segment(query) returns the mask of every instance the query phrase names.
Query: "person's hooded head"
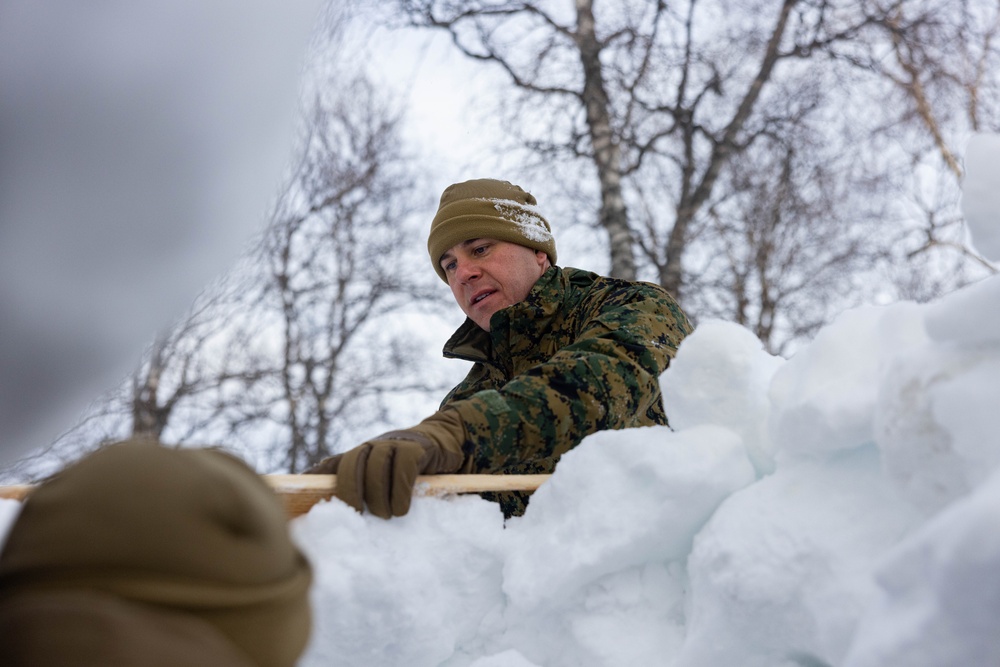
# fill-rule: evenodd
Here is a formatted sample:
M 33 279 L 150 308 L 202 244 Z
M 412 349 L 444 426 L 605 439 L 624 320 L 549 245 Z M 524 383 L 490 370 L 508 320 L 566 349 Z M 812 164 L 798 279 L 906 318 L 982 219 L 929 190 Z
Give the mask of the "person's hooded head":
M 237 458 L 213 449 L 171 449 L 143 442 L 128 442 L 103 448 L 44 482 L 27 498 L 0 555 L 0 622 L 0 651 L 54 650 L 51 644 L 66 638 L 67 650 L 74 650 L 69 637 L 94 654 L 130 657 L 148 639 L 151 665 L 156 644 L 180 652 L 187 664 L 211 664 L 210 655 L 231 655 L 228 664 L 244 663 L 261 667 L 293 667 L 304 648 L 312 626 L 307 592 L 311 581 L 311 567 L 289 538 L 287 521 L 281 502 L 257 474 Z M 46 614 L 71 620 L 62 636 L 58 625 L 44 626 Z M 191 642 L 193 651 L 186 651 L 165 637 Z

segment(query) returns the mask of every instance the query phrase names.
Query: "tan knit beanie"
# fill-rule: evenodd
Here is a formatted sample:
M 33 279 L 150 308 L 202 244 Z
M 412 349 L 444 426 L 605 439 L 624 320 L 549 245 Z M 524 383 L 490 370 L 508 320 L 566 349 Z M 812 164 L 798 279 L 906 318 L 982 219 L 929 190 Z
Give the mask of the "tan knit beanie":
M 258 475 L 238 459 L 215 449 L 170 449 L 138 440 L 105 447 L 47 480 L 28 497 L 0 555 L 0 599 L 9 594 L 68 590 L 94 591 L 201 619 L 213 626 L 259 667 L 292 667 L 304 648 L 312 625 L 307 592 L 312 578 L 309 564 L 290 540 L 286 516 L 279 500 Z
M 490 179 L 477 179 L 451 185 L 442 194 L 438 211 L 431 224 L 428 242 L 428 249 L 433 266 L 440 277 L 447 282 L 447 278 L 440 264 L 440 257 L 455 245 L 474 238 L 490 238 L 510 242 L 545 252 L 552 264 L 556 263 L 555 241 L 549 224 L 536 208 L 536 199 L 521 188 L 506 181 Z

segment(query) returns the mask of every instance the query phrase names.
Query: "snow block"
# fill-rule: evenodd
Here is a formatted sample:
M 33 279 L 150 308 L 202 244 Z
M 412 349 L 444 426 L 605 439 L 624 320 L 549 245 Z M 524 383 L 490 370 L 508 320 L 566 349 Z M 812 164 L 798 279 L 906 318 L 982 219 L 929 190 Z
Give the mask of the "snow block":
M 821 330 L 811 344 L 793 357 L 776 372 L 769 391 L 771 402 L 770 432 L 777 455 L 820 456 L 831 452 L 859 447 L 873 442 L 873 424 L 879 381 L 887 361 L 901 352 L 927 340 L 920 307 L 910 302 L 886 307 L 866 307 L 844 312 L 830 325 Z
M 1000 278 L 992 278 L 949 295 L 924 308 L 929 338 L 922 344 L 890 359 L 879 388 L 875 422 L 875 439 L 882 452 L 886 473 L 904 498 L 929 514 L 936 512 L 982 483 L 1000 464 L 1000 440 L 995 436 L 1000 430 L 1000 346 Z
M 715 424 L 732 430 L 742 438 L 749 457 L 760 477 L 774 471 L 774 458 L 767 432 L 767 423 L 770 407 L 767 390 L 773 376 L 785 360 L 767 353 L 759 339 L 743 326 L 720 320 L 708 320 L 699 323 L 695 331 L 682 342 L 677 355 L 659 380 L 669 421 L 675 429 L 682 430 L 706 424 Z
M 958 665 L 1000 665 L 1000 634 L 996 633 L 997 612 L 1000 608 L 1000 534 L 1000 474 L 996 474 L 977 490 L 940 513 L 894 549 L 877 573 L 881 592 L 865 616 L 843 665 L 847 667 L 880 667 L 886 665 L 905 665 L 909 667 L 952 667 Z
M 523 519 L 507 523 L 513 545 L 505 565 L 503 589 L 513 606 L 527 610 L 545 605 L 547 601 L 564 597 L 611 572 L 652 562 L 682 561 L 690 551 L 692 539 L 726 496 L 752 482 L 755 476 L 738 435 L 718 426 L 703 426 L 676 433 L 663 426 L 596 433 L 562 457 L 555 475 L 535 493 Z
M 503 517 L 495 505 L 472 495 L 444 501 L 433 498 L 415 498 L 408 515 L 388 521 L 360 513 L 337 499 L 316 505 L 311 511 L 293 522 L 293 536 L 314 565 L 315 577 L 311 593 L 314 615 L 313 636 L 299 667 L 339 665 L 401 665 L 435 667 L 453 655 L 458 647 L 480 634 L 496 609 L 503 605 L 500 584 L 502 557 L 498 542 L 503 532 Z
M 739 665 L 743 667 L 773 667 L 777 665 L 824 664 L 837 665 L 846 653 L 863 610 L 876 593 L 873 571 L 877 562 L 917 520 L 914 511 L 896 498 L 880 472 L 878 452 L 871 446 L 837 455 L 823 462 L 803 461 L 781 466 L 774 474 L 738 492 L 725 501 L 698 537 L 688 563 L 690 594 L 687 638 L 677 658 L 676 667 Z

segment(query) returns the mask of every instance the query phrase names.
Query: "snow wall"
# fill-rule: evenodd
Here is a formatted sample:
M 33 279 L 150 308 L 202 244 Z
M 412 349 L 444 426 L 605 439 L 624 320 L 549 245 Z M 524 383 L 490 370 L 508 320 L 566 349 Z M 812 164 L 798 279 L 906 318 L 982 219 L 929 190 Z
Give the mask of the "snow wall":
M 599 433 L 565 456 L 553 478 L 536 493 L 526 515 L 504 523 L 495 505 L 473 497 L 416 500 L 410 515 L 390 522 L 359 514 L 337 501 L 322 504 L 294 523 L 294 533 L 317 566 L 315 636 L 301 665 L 553 666 L 586 665 L 764 666 L 975 665 L 1000 664 L 1000 642 L 994 627 L 1000 607 L 1000 437 L 1000 277 L 981 282 L 924 307 L 909 303 L 847 311 L 788 362 L 768 355 L 754 336 L 729 322 L 702 322 L 661 380 L 673 426 Z

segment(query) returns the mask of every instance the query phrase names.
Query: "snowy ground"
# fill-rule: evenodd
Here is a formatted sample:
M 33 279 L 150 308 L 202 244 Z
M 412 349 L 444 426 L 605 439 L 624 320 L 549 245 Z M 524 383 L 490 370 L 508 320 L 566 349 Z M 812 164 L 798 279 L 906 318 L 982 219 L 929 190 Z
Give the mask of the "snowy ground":
M 293 523 L 293 532 L 316 566 L 314 636 L 301 665 L 532 667 L 590 666 L 757 667 L 942 667 L 1000 665 L 1000 529 L 1000 275 L 923 306 L 905 303 L 846 312 L 789 361 L 768 356 L 749 332 L 728 322 L 702 322 L 661 380 L 674 431 L 659 427 L 596 434 L 564 457 L 555 476 L 537 492 L 525 517 L 503 523 L 496 506 L 474 497 L 416 500 L 408 516 L 388 522 L 356 513 L 338 501 L 321 504 Z M 0 501 L 0 530 L 11 522 L 17 503 Z M 1000 242 L 987 234 L 980 250 L 996 260 Z

